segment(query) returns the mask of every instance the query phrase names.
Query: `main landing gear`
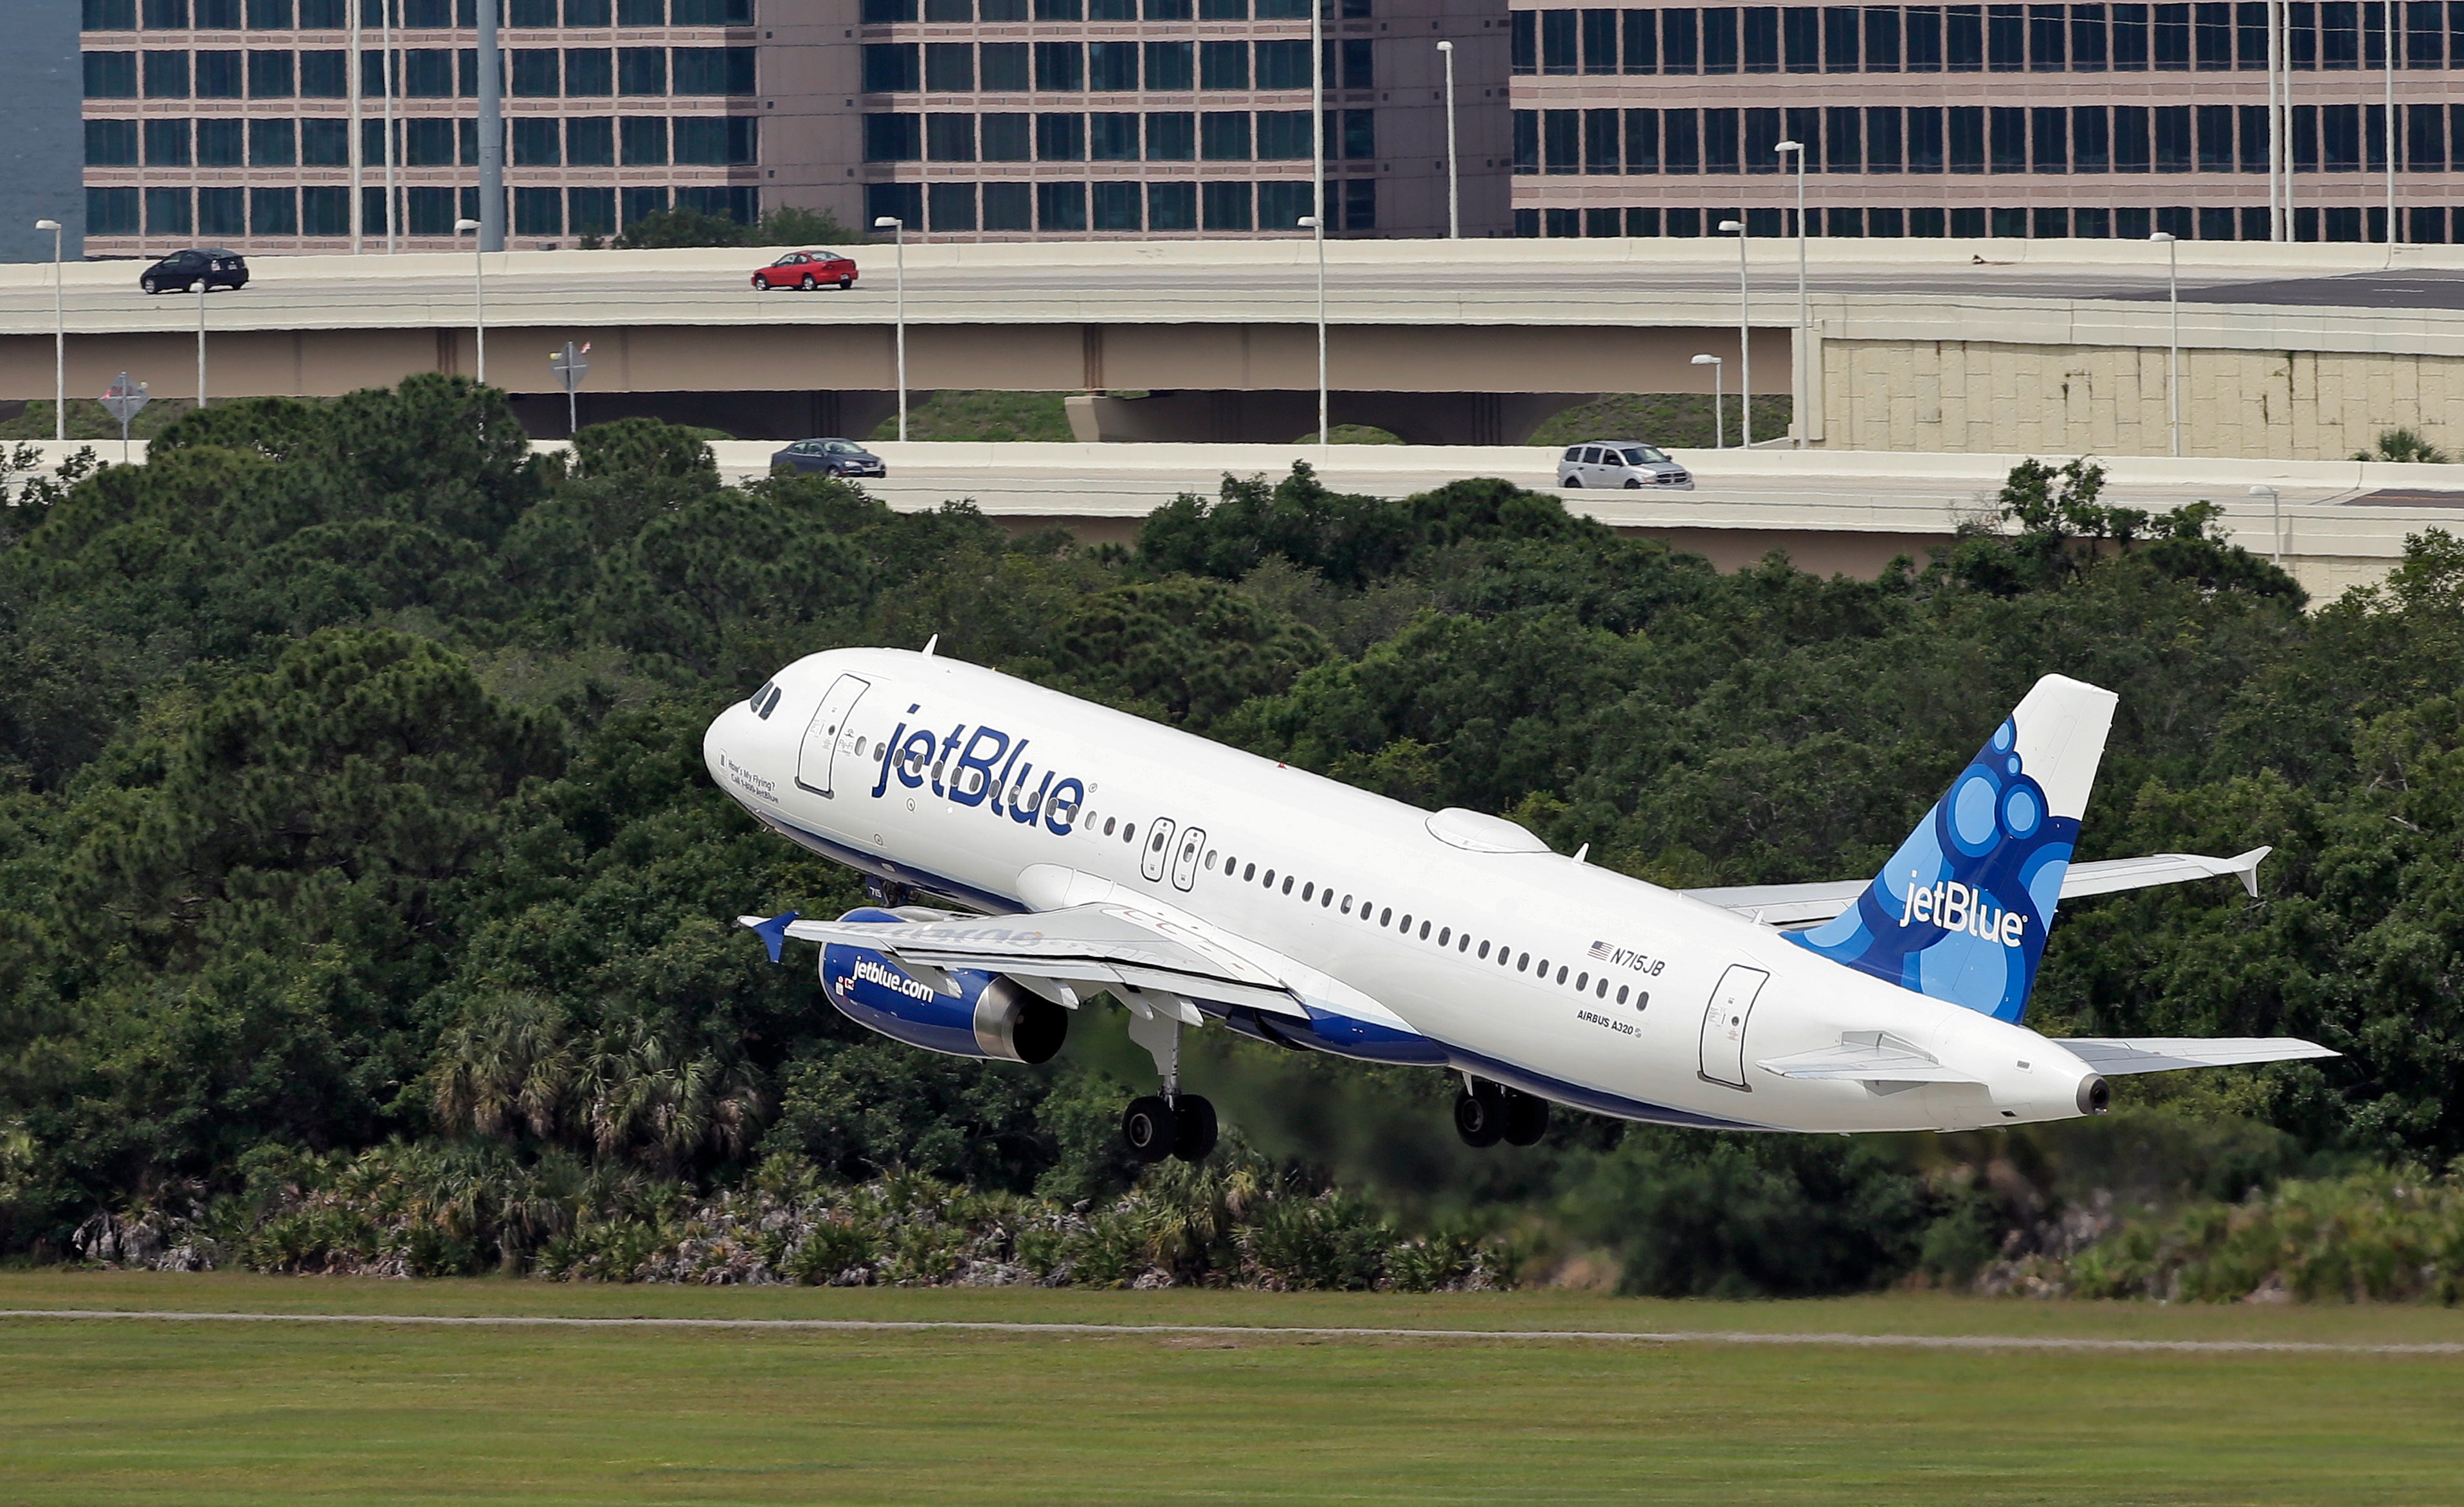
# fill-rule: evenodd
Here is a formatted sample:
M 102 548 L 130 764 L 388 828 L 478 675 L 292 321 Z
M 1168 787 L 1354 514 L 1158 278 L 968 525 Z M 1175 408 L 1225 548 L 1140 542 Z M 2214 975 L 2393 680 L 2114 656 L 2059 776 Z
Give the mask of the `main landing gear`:
M 1536 1144 L 1547 1132 L 1550 1119 L 1549 1100 L 1483 1079 L 1467 1078 L 1468 1089 L 1457 1097 L 1454 1107 L 1455 1129 L 1465 1144 L 1481 1149 L 1503 1141 L 1519 1147 Z
M 1130 1036 L 1151 1053 L 1162 1081 L 1162 1094 L 1138 1097 L 1128 1105 L 1122 1119 L 1122 1137 L 1133 1158 L 1155 1164 L 1174 1156 L 1195 1164 L 1209 1155 L 1218 1141 L 1218 1121 L 1214 1108 L 1205 1097 L 1180 1092 L 1178 1084 L 1179 1037 L 1182 1025 L 1197 1026 L 1201 1021 L 1195 1008 L 1177 996 L 1117 985 L 1112 990 L 1131 1008 Z
M 1197 1095 L 1181 1094 L 1170 1102 L 1161 1095 L 1142 1096 L 1133 1100 L 1123 1115 L 1122 1135 L 1133 1159 L 1152 1164 L 1175 1156 L 1191 1163 L 1202 1161 L 1214 1149 L 1218 1139 L 1218 1119 L 1210 1101 Z

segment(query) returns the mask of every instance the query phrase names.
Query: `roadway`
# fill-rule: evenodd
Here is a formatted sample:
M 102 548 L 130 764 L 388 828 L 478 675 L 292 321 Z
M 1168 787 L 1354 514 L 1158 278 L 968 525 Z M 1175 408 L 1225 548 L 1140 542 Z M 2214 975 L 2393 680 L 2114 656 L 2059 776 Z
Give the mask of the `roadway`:
M 1584 324 L 1735 319 L 1736 265 L 1724 242 L 1340 242 L 1328 249 L 1329 311 L 1337 321 Z M 1132 320 L 1153 322 L 1308 321 L 1316 316 L 1315 272 L 1303 241 L 910 248 L 906 278 L 910 319 L 918 323 Z M 896 274 L 890 247 L 861 248 L 864 279 L 854 291 L 756 293 L 748 275 L 770 252 L 510 253 L 485 257 L 489 321 L 523 326 L 769 323 L 877 324 L 891 318 Z M 2166 265 L 2141 247 L 2106 242 L 1812 242 L 1809 290 L 1830 298 L 1947 300 L 2147 300 L 2166 297 Z M 398 256 L 257 257 L 249 288 L 209 297 L 209 328 L 263 330 L 469 325 L 473 316 L 473 257 L 419 253 Z M 2185 245 L 2181 296 L 2189 303 L 2285 307 L 2464 310 L 2464 268 L 2342 268 L 2313 254 L 2352 248 L 2206 246 Z M 135 286 L 143 262 L 73 263 L 61 299 L 73 334 L 191 331 L 199 316 L 194 297 L 146 297 Z M 0 267 L 0 334 L 49 334 L 55 318 L 49 266 Z M 1793 323 L 1795 261 L 1791 242 L 1752 243 L 1757 323 Z M 2273 268 L 2245 254 L 2281 253 Z

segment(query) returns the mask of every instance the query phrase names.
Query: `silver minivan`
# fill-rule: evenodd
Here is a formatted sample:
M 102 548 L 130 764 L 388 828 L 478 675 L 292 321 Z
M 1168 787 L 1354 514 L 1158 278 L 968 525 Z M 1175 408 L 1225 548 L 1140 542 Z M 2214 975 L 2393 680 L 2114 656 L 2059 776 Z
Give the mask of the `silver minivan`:
M 1630 441 L 1597 441 L 1568 447 L 1556 467 L 1560 487 L 1592 488 L 1667 488 L 1693 490 L 1691 474 L 1656 447 Z

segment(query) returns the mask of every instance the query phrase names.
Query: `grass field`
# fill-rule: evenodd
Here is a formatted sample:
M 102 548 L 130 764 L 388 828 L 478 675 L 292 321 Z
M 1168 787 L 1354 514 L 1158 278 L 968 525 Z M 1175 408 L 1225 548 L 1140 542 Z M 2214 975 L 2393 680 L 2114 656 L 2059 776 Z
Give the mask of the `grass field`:
M 0 1319 L 0 1500 L 11 1502 L 1164 1502 L 2445 1503 L 2464 1496 L 2464 1355 L 2031 1350 L 1481 1339 L 474 1327 Z M 0 1275 L 0 1308 L 503 1316 L 913 1319 L 1995 1336 L 2373 1343 L 2464 1341 L 2464 1314 L 2406 1309 L 2199 1309 L 1984 1301 L 1905 1296 L 1798 1304 L 1650 1303 L 1555 1294 L 1455 1296 L 573 1288 L 512 1282 L 385 1283 L 31 1273 Z

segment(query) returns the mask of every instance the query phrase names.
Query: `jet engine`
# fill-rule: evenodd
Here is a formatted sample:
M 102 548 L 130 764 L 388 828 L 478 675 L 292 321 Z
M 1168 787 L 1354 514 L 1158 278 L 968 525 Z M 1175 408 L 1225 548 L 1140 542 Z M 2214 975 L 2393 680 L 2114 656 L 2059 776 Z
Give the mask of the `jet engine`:
M 1067 1036 L 1067 1012 L 1003 975 L 972 970 L 951 970 L 947 976 L 959 991 L 953 995 L 911 975 L 882 951 L 833 942 L 823 949 L 819 974 L 825 993 L 836 1008 L 858 1023 L 903 1043 L 953 1055 L 1040 1064 L 1056 1054 Z M 899 923 L 920 918 L 865 906 L 839 918 L 844 922 Z

